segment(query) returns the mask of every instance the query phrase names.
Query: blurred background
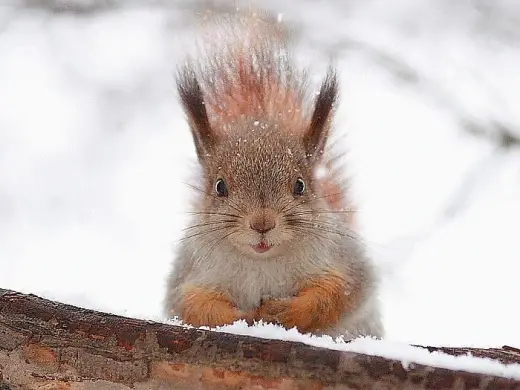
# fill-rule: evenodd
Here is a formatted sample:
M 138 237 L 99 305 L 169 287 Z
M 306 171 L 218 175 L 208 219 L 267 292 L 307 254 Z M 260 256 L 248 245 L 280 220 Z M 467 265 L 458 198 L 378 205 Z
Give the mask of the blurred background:
M 513 0 L 432 1 L 420 0 L 263 0 L 262 6 L 278 13 L 293 26 L 301 42 L 300 53 L 303 59 L 318 51 L 324 60 L 334 57 L 341 77 L 341 107 L 337 117 L 338 129 L 347 135 L 349 166 L 359 207 L 360 229 L 383 277 L 381 296 L 388 336 L 390 340 L 427 344 L 494 346 L 505 344 L 520 346 L 520 112 L 520 3 Z M 180 237 L 189 190 L 183 183 L 195 153 L 189 133 L 177 103 L 173 75 L 174 67 L 182 57 L 181 40 L 193 33 L 194 14 L 207 6 L 230 8 L 234 3 L 187 0 L 61 0 L 6 0 L 0 6 L 0 287 L 36 294 L 81 306 L 160 321 L 164 284 L 176 242 Z

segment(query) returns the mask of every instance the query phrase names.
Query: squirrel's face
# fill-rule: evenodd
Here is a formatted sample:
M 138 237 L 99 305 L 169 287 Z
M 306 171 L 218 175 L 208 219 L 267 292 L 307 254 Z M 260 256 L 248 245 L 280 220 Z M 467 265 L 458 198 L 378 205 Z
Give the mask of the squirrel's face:
M 287 251 L 287 246 L 297 247 L 303 240 L 328 239 L 327 235 L 334 227 L 324 222 L 319 223 L 319 214 L 328 208 L 313 175 L 327 141 L 333 109 L 337 96 L 337 79 L 331 67 L 312 106 L 304 102 L 298 91 L 302 85 L 284 82 L 291 74 L 282 77 L 276 73 L 279 69 L 266 62 L 262 72 L 249 73 L 247 69 L 238 72 L 238 85 L 228 85 L 215 89 L 208 100 L 203 87 L 214 83 L 211 78 L 197 73 L 189 64 L 182 68 L 178 80 L 178 90 L 192 133 L 198 157 L 204 171 L 205 181 L 203 210 L 199 212 L 199 223 L 189 228 L 199 230 L 189 236 L 201 240 L 201 245 L 209 245 L 208 252 L 216 247 L 230 244 L 248 254 L 266 257 Z M 226 101 L 221 108 L 216 101 L 220 98 Z M 199 78 L 205 80 L 201 87 Z
M 210 160 L 211 164 L 205 165 L 205 214 L 201 215 L 206 223 L 210 223 L 216 237 L 221 237 L 228 244 L 249 255 L 263 257 L 272 257 L 287 251 L 287 247 L 298 246 L 301 240 L 308 240 L 320 234 L 317 229 L 315 220 L 320 209 L 324 209 L 320 188 L 315 188 L 314 168 L 306 157 L 305 149 L 297 140 L 272 131 L 262 132 L 241 132 L 242 136 L 235 136 L 225 140 L 215 148 Z

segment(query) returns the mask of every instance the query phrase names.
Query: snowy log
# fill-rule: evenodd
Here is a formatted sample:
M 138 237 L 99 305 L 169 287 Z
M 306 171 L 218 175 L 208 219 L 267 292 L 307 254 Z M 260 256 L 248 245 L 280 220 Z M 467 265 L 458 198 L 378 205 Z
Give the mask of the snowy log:
M 520 387 L 520 382 L 511 379 L 432 367 L 416 364 L 405 369 L 401 362 L 379 357 L 313 347 L 300 343 L 256 338 L 211 331 L 192 329 L 107 314 L 50 301 L 38 297 L 0 289 L 0 389 L 239 389 L 304 389 L 415 388 L 476 388 L 511 389 Z M 468 352 L 509 363 L 520 363 L 520 352 L 513 349 L 465 349 L 443 348 L 444 353 L 463 354 Z

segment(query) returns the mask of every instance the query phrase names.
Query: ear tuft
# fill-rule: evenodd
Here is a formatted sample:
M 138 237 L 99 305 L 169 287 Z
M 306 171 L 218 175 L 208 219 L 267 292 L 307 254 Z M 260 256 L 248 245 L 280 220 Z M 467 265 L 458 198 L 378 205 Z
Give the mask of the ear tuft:
M 309 158 L 314 161 L 321 155 L 325 146 L 330 130 L 330 121 L 332 117 L 332 112 L 338 97 L 338 84 L 336 72 L 332 67 L 329 67 L 326 77 L 321 86 L 319 94 L 316 99 L 310 125 L 304 136 L 304 145 Z
M 202 89 L 195 73 L 192 69 L 190 65 L 186 65 L 179 70 L 177 77 L 177 88 L 183 109 L 188 118 L 198 157 L 202 160 L 210 153 L 216 142 L 216 136 L 211 127 L 208 117 L 204 99 L 204 95 Z

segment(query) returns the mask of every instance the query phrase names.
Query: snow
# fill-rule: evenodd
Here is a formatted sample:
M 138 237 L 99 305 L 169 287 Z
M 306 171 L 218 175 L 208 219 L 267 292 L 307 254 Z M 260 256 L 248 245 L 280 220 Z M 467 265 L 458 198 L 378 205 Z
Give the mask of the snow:
M 430 352 L 426 349 L 397 342 L 377 340 L 369 337 L 357 339 L 349 342 L 324 336 L 320 337 L 300 334 L 295 328 L 288 331 L 279 326 L 271 324 L 259 324 L 253 327 L 248 326 L 244 321 L 238 321 L 234 324 L 216 329 L 217 331 L 269 339 L 276 339 L 304 343 L 311 346 L 383 357 L 400 361 L 405 369 L 413 368 L 414 363 L 455 370 L 461 370 L 469 372 L 493 375 L 516 379 L 520 379 L 520 364 L 503 364 L 492 359 L 476 357 L 469 355 L 452 356 L 442 352 Z
M 310 346 L 346 352 L 350 352 L 381 357 L 393 360 L 400 361 L 404 369 L 413 369 L 415 364 L 420 364 L 435 367 L 503 377 L 520 380 L 520 364 L 505 364 L 492 359 L 473 356 L 469 353 L 456 356 L 439 351 L 430 352 L 426 349 L 391 340 L 380 340 L 369 337 L 361 337 L 347 342 L 340 338 L 334 339 L 328 336 L 319 337 L 308 334 L 301 334 L 294 328 L 287 330 L 280 326 L 272 324 L 258 323 L 249 327 L 245 321 L 241 320 L 229 325 L 215 328 L 201 327 L 197 329 L 207 330 L 266 339 L 272 339 L 303 343 Z M 170 324 L 193 329 L 194 327 L 183 324 L 179 319 L 165 321 Z
M 516 232 L 520 231 L 520 152 L 516 149 L 499 149 L 486 137 L 467 134 L 468 124 L 485 134 L 501 127 L 519 135 L 520 74 L 514 68 L 520 59 L 518 18 L 520 7 L 515 1 L 475 5 L 465 2 L 410 0 L 390 4 L 382 0 L 341 2 L 288 1 L 281 3 L 273 0 L 263 3 L 294 24 L 308 43 L 299 54 L 304 57 L 317 50 L 334 57 L 341 75 L 341 105 L 337 122 L 348 135 L 346 140 L 359 208 L 361 227 L 369 249 L 383 274 L 381 295 L 388 338 L 383 342 L 365 339 L 348 344 L 336 344 L 268 326 L 246 329 L 237 325 L 227 331 L 277 338 L 293 337 L 328 347 L 394 355 L 418 362 L 438 359 L 438 364 L 457 364 L 519 377 L 519 368 L 498 367 L 495 363 L 448 357 L 406 347 L 405 343 L 476 346 L 520 345 L 520 314 L 515 308 L 520 286 L 517 280 L 520 248 Z M 169 269 L 174 246 L 180 237 L 190 189 L 182 183 L 190 171 L 195 152 L 176 99 L 172 70 L 179 59 L 179 36 L 190 36 L 183 7 L 129 3 L 88 14 L 52 13 L 43 8 L 25 8 L 19 4 L 0 6 L 0 259 L 0 286 L 117 314 L 160 320 L 165 278 Z

